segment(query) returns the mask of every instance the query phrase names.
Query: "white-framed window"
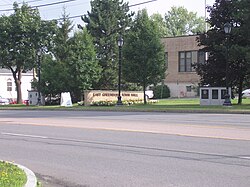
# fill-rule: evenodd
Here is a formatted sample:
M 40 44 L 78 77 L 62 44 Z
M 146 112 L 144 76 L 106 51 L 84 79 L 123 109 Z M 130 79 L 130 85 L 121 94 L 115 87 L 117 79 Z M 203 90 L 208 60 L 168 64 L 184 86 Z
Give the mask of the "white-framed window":
M 7 81 L 7 91 L 12 91 L 12 80 L 9 78 Z

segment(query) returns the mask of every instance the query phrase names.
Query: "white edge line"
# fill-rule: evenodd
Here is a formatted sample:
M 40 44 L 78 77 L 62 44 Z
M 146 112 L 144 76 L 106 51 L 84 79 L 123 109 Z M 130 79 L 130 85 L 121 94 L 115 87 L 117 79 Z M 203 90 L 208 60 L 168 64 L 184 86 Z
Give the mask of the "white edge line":
M 44 136 L 30 135 L 23 134 L 11 133 L 2 132 L 1 134 L 4 135 L 14 136 L 27 137 L 35 138 L 48 139 L 48 137 Z

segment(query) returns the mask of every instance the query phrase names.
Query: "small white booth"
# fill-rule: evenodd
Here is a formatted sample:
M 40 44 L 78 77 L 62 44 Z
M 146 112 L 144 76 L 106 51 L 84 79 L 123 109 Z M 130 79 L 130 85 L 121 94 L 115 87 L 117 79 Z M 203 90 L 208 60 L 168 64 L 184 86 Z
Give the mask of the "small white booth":
M 226 87 L 201 87 L 200 90 L 200 105 L 223 105 L 223 104 L 225 100 L 225 96 L 227 92 Z M 229 94 L 231 98 L 231 89 L 229 86 Z

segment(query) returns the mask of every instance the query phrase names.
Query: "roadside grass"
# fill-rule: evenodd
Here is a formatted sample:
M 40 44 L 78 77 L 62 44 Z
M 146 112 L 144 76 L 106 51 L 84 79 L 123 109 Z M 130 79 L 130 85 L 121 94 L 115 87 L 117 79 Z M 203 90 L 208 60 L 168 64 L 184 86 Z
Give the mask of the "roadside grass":
M 17 166 L 13 164 L 8 162 L 0 161 L 0 186 L 3 187 L 23 187 L 27 181 L 27 178 L 25 172 L 21 169 L 17 167 Z
M 166 112 L 170 111 L 177 112 L 225 112 L 246 113 L 250 113 L 250 98 L 244 99 L 243 100 L 241 105 L 237 105 L 237 99 L 232 99 L 232 107 L 220 106 L 201 106 L 199 98 L 192 99 L 166 99 L 158 100 L 158 102 L 145 105 L 143 104 L 135 104 L 128 106 L 123 106 L 119 107 L 115 106 L 80 106 L 77 104 L 73 104 L 73 107 L 61 107 L 60 105 L 52 106 L 37 106 L 15 105 L 8 105 L 0 106 L 0 109 L 4 110 L 5 109 L 14 109 L 19 110 L 17 109 L 38 110 L 81 110 L 104 111 L 136 111 L 155 112 L 159 111 L 160 112 Z

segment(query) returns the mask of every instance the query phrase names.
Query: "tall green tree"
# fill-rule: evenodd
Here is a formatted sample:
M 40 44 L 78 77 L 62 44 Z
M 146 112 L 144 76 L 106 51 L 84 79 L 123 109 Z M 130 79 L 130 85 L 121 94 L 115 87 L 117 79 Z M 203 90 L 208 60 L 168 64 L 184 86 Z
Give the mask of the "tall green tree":
M 62 17 L 62 21 L 59 23 L 54 43 L 54 47 L 50 54 L 45 55 L 43 59 L 42 72 L 42 76 L 41 78 L 43 87 L 42 90 L 45 95 L 49 97 L 52 96 L 60 95 L 61 92 L 70 92 L 72 97 L 73 101 L 78 101 L 82 99 L 83 91 L 87 89 L 92 89 L 94 83 L 98 81 L 100 77 L 100 73 L 101 69 L 96 58 L 96 55 L 92 37 L 85 28 L 81 31 L 76 32 L 71 36 L 70 36 L 73 28 L 72 23 L 69 19 L 69 17 L 64 10 Z
M 76 32 L 69 42 L 70 46 L 70 57 L 69 66 L 70 80 L 71 90 L 74 94 L 75 98 L 76 98 L 80 99 L 83 95 L 83 91 L 86 90 L 93 89 L 93 85 L 98 82 L 100 78 L 101 68 L 96 58 L 96 54 L 95 49 L 91 35 L 88 33 L 86 28 L 85 27 L 82 31 Z
M 123 3 L 123 0 L 91 0 L 91 11 L 86 14 L 82 19 L 86 24 L 87 29 L 94 39 L 94 44 L 96 48 L 97 56 L 100 66 L 102 67 L 101 78 L 97 84 L 95 85 L 95 89 L 114 89 L 117 84 L 117 69 L 118 53 L 117 38 L 118 34 L 123 34 L 126 28 L 130 25 L 133 13 L 129 13 L 128 3 Z
M 36 65 L 36 54 L 40 47 L 47 48 L 50 45 L 49 38 L 53 36 L 53 31 L 52 29 L 55 24 L 54 22 L 50 22 L 42 21 L 37 9 L 33 9 L 26 4 L 23 4 L 20 8 L 17 3 L 14 3 L 14 13 L 9 16 L 4 15 L 0 17 L 0 66 L 7 69 L 11 70 L 16 86 L 17 94 L 17 103 L 22 103 L 21 81 L 23 72 L 33 69 Z
M 233 1 L 221 0 L 216 0 L 213 6 L 209 7 L 210 14 L 210 18 L 208 21 L 212 28 L 206 33 L 200 35 L 199 40 L 200 45 L 204 45 L 204 51 L 210 52 L 210 54 L 206 64 L 201 64 L 197 66 L 197 71 L 201 78 L 201 84 L 209 84 L 212 86 L 226 86 L 226 81 L 230 87 L 235 88 L 239 95 L 238 104 L 241 104 L 242 101 L 241 94 L 244 83 L 244 81 L 249 80 L 249 73 L 250 67 L 249 60 L 247 57 L 249 53 L 249 42 L 248 19 L 250 19 L 246 17 L 247 13 L 249 16 L 249 6 L 245 5 L 250 2 L 244 1 L 231 0 Z M 232 24 L 232 30 L 230 35 L 226 35 L 224 31 L 224 24 L 228 22 Z M 230 75 L 226 79 L 226 74 Z M 228 69 L 226 67 L 228 63 Z
M 200 33 L 205 31 L 205 20 L 203 17 L 199 17 L 198 18 L 197 13 L 192 12 L 188 12 L 188 10 L 186 8 L 182 7 L 175 7 L 175 6 L 171 8 L 171 10 L 166 13 L 165 16 L 166 32 L 165 30 L 166 35 L 164 36 L 178 36 L 191 34 L 195 34 Z
M 169 36 L 170 31 L 169 33 L 168 29 L 169 30 L 167 27 L 167 25 L 163 16 L 159 13 L 154 13 L 154 14 L 149 17 L 157 24 L 157 25 L 159 29 L 160 35 L 161 37 L 165 37 Z
M 69 17 L 64 8 L 61 20 L 56 27 L 56 31 L 55 36 L 52 41 L 53 45 L 48 54 L 44 54 L 42 57 L 41 72 L 41 89 L 42 93 L 46 96 L 53 96 L 60 95 L 61 92 L 70 92 L 70 78 L 71 74 L 69 72 L 70 50 L 70 46 L 69 42 L 70 38 L 70 33 L 73 29 L 72 21 L 69 20 Z M 33 84 L 36 85 L 36 83 Z
M 146 9 L 139 11 L 133 23 L 133 25 L 128 33 L 125 38 L 125 41 L 123 49 L 123 55 L 125 60 L 123 64 L 123 77 L 126 81 L 130 82 L 135 83 L 143 87 L 144 93 L 144 102 L 146 105 L 146 98 L 145 91 L 147 86 L 158 83 L 165 77 L 165 67 L 164 48 L 160 40 L 160 33 L 156 23 L 150 19 L 148 15 Z

